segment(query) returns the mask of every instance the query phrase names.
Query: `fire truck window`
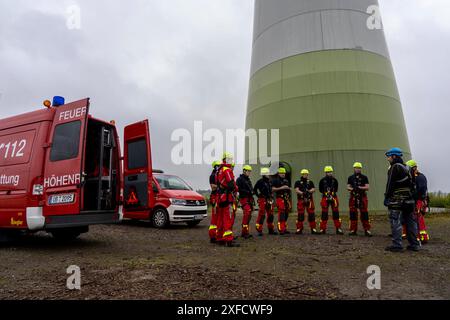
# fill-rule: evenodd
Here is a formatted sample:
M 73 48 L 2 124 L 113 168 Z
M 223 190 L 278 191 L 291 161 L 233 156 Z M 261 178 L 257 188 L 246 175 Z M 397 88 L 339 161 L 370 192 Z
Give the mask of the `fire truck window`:
M 50 157 L 50 161 L 58 161 L 72 159 L 78 157 L 80 139 L 81 121 L 75 121 L 68 123 L 57 125 L 55 129 L 52 145 Z
M 147 150 L 146 141 L 145 139 L 142 139 L 131 142 L 128 143 L 128 168 L 131 169 L 136 169 L 146 167 L 148 163 L 147 160 Z

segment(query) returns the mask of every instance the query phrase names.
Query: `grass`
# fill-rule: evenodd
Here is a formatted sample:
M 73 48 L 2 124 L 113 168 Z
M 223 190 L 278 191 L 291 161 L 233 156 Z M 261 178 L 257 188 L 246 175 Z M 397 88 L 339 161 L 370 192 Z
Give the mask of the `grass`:
M 439 192 L 429 194 L 430 200 L 430 207 L 441 208 L 445 208 L 450 209 L 450 194 L 444 193 L 439 191 Z

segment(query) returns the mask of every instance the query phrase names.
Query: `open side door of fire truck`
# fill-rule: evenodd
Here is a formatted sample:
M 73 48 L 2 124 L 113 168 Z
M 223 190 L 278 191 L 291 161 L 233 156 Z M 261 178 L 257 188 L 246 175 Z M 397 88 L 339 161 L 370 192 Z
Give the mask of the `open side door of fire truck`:
M 83 184 L 84 149 L 86 132 L 87 121 L 89 112 L 89 98 L 56 107 L 55 115 L 49 138 L 49 143 L 47 151 L 44 172 L 44 195 L 45 203 L 43 212 L 44 216 L 61 215 L 72 215 L 79 214 L 81 210 L 81 191 Z
M 124 130 L 124 163 L 123 165 L 124 171 L 123 205 L 125 217 L 135 219 L 148 219 L 155 202 L 154 193 L 152 186 L 153 177 L 150 136 L 149 124 L 148 119 L 140 122 L 126 126 Z

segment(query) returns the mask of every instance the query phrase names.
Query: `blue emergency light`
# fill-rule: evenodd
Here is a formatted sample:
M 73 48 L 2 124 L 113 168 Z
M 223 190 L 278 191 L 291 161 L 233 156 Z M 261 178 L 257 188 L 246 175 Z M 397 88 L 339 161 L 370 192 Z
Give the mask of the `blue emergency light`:
M 54 96 L 53 99 L 53 104 L 52 102 L 53 107 L 56 107 L 61 106 L 65 104 L 65 98 L 60 96 Z

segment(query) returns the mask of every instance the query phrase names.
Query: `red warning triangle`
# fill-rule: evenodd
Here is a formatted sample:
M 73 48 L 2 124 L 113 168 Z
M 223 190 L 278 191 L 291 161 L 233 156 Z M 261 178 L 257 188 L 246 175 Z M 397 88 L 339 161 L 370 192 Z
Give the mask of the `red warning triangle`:
M 127 202 L 128 205 L 135 205 L 139 203 L 139 201 L 136 194 L 134 190 L 132 191 L 131 191 L 128 199 Z

